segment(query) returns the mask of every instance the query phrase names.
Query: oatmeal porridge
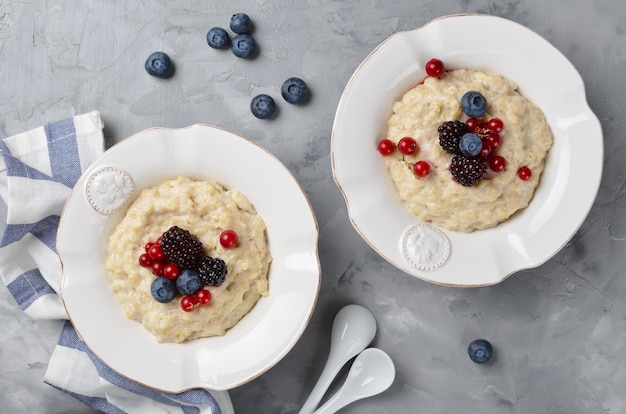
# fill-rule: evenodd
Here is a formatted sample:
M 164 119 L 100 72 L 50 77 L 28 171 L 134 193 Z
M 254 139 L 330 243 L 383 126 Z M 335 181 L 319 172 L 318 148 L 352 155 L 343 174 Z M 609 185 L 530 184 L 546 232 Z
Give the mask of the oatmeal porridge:
M 552 135 L 542 110 L 520 94 L 514 82 L 496 74 L 464 69 L 448 71 L 441 77 L 427 77 L 424 81 L 407 92 L 393 105 L 392 114 L 388 122 L 387 139 L 400 148 L 403 137 L 413 137 L 418 149 L 409 155 L 398 150 L 384 158 L 386 167 L 397 189 L 400 198 L 410 211 L 423 221 L 430 222 L 450 230 L 466 232 L 494 227 L 528 205 L 538 185 L 552 141 Z M 501 120 L 503 126 L 492 149 L 486 143 L 482 149 L 490 148 L 489 154 L 478 155 L 468 161 L 464 156 L 456 157 L 440 145 L 440 126 L 449 121 L 468 122 L 468 117 L 461 102 L 467 91 L 472 91 L 486 100 L 486 111 L 481 116 L 483 128 L 487 120 L 496 119 Z M 451 172 L 472 170 L 479 163 L 480 167 L 475 174 L 479 180 L 461 185 L 462 180 L 452 176 Z M 462 159 L 468 164 L 459 164 L 454 158 Z
M 127 318 L 139 321 L 159 342 L 181 342 L 203 337 L 223 335 L 251 310 L 260 298 L 268 295 L 268 275 L 271 259 L 266 234 L 266 226 L 247 197 L 239 191 L 225 189 L 216 181 L 199 181 L 186 177 L 181 177 L 161 183 L 157 186 L 143 190 L 129 208 L 108 239 L 106 268 L 113 290 Z M 195 301 L 191 311 L 182 310 L 181 292 L 175 299 L 165 303 L 158 302 L 150 291 L 156 277 L 151 268 L 142 267 L 137 260 L 145 251 L 147 242 L 155 240 L 171 228 L 186 229 L 201 243 L 202 254 L 212 259 L 219 258 L 227 271 L 218 284 L 202 287 L 210 292 L 210 303 L 199 306 Z M 230 244 L 222 244 L 221 236 L 227 228 L 231 235 Z M 236 247 L 232 241 L 232 233 L 238 237 Z

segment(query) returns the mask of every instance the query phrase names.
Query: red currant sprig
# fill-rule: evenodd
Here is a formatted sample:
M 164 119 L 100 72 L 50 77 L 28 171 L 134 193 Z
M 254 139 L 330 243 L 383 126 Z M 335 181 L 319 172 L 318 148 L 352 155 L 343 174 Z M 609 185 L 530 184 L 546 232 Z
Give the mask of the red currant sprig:
M 209 290 L 205 289 L 201 289 L 193 295 L 186 295 L 181 298 L 180 307 L 186 312 L 192 312 L 197 308 L 202 305 L 207 305 L 212 301 L 212 296 Z

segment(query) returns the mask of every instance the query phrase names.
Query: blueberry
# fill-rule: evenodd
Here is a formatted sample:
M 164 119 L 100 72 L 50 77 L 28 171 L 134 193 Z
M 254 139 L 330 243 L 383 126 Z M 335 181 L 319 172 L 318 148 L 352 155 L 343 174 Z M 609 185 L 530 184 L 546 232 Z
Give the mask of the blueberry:
M 162 276 L 159 276 L 154 279 L 151 285 L 151 294 L 155 300 L 161 303 L 167 303 L 172 301 L 176 295 L 177 291 L 176 284 L 173 280 L 168 279 Z
M 482 140 L 477 134 L 473 133 L 465 133 L 461 138 L 459 142 L 459 148 L 461 153 L 467 157 L 474 157 L 478 155 L 482 149 Z
M 465 93 L 461 99 L 461 104 L 465 113 L 469 117 L 478 118 L 482 116 L 487 110 L 487 101 L 485 97 L 479 92 L 475 91 L 470 91 Z
M 223 49 L 227 48 L 230 44 L 230 37 L 228 33 L 223 28 L 217 27 L 212 27 L 208 32 L 206 38 L 208 45 L 213 48 L 218 49 Z
M 173 66 L 170 57 L 166 53 L 162 52 L 153 52 L 148 58 L 145 63 L 145 68 L 146 72 L 152 76 L 161 78 L 165 78 L 171 75 Z
M 201 279 L 197 271 L 190 269 L 184 269 L 176 280 L 176 286 L 179 292 L 184 295 L 191 295 L 197 292 L 204 284 Z
M 476 339 L 469 344 L 468 349 L 468 354 L 470 358 L 473 362 L 481 364 L 489 361 L 492 355 L 492 346 L 488 340 L 482 339 Z
M 239 34 L 232 40 L 231 47 L 232 52 L 238 57 L 245 58 L 249 58 L 253 57 L 257 50 L 256 42 L 254 40 L 250 35 L 246 34 Z
M 293 104 L 297 104 L 303 102 L 307 97 L 309 93 L 308 87 L 306 83 L 301 79 L 295 77 L 291 77 L 285 81 L 282 85 L 281 90 L 282 97 L 289 103 Z
M 251 29 L 251 19 L 247 14 L 243 13 L 237 13 L 232 16 L 230 22 L 230 27 L 232 31 L 238 34 L 249 33 Z
M 254 97 L 251 102 L 250 107 L 252 112 L 254 116 L 260 119 L 264 119 L 270 117 L 274 113 L 276 109 L 276 105 L 274 99 L 270 96 L 265 94 L 261 94 Z

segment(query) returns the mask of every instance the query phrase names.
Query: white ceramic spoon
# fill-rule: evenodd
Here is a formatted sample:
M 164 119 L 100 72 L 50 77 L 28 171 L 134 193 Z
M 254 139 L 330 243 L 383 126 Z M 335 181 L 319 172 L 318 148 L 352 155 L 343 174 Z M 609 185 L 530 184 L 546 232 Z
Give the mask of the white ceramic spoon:
M 351 403 L 358 400 L 379 394 L 389 388 L 395 379 L 395 367 L 389 355 L 377 348 L 368 348 L 359 354 L 355 360 L 342 387 L 327 401 L 317 410 L 312 414 L 331 414 Z
M 311 414 L 316 408 L 333 380 L 340 370 L 347 362 L 366 348 L 374 338 L 376 331 L 376 321 L 373 315 L 367 308 L 354 304 L 343 307 L 337 314 L 333 322 L 331 337 L 331 348 L 326 364 L 315 386 L 299 412 L 299 414 Z

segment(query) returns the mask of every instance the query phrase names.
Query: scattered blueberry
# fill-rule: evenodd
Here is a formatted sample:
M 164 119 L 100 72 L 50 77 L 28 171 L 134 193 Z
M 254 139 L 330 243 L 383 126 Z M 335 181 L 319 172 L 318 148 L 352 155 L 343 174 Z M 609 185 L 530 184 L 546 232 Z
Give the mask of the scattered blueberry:
M 230 22 L 230 27 L 232 31 L 238 34 L 249 33 L 251 29 L 251 19 L 247 14 L 243 13 L 237 13 L 232 16 Z
M 197 292 L 204 284 L 201 279 L 197 271 L 190 269 L 186 269 L 181 272 L 179 276 L 176 280 L 176 286 L 179 292 L 184 295 L 191 295 Z
M 224 49 L 230 46 L 230 37 L 228 33 L 223 28 L 217 27 L 213 27 L 208 31 L 206 39 L 209 46 L 216 49 Z
M 254 116 L 260 119 L 265 119 L 269 117 L 274 113 L 276 109 L 276 105 L 274 99 L 270 96 L 265 94 L 261 94 L 254 97 L 251 102 L 250 107 L 252 112 Z
M 162 276 L 159 276 L 154 279 L 151 285 L 151 294 L 155 300 L 161 303 L 167 303 L 172 301 L 176 295 L 177 291 L 175 282 Z
M 251 35 L 245 34 L 239 34 L 232 40 L 231 49 L 234 54 L 238 57 L 245 58 L 249 58 L 253 57 L 256 52 L 257 48 L 256 43 Z
M 461 153 L 467 157 L 474 157 L 478 155 L 482 149 L 482 140 L 477 134 L 473 133 L 465 133 L 461 138 L 459 142 L 459 148 Z
M 465 93 L 461 99 L 461 104 L 465 113 L 468 117 L 479 118 L 486 112 L 487 108 L 487 101 L 485 97 L 479 92 L 475 91 L 470 91 Z
M 148 58 L 145 63 L 145 68 L 146 72 L 152 76 L 162 78 L 166 78 L 171 74 L 173 66 L 170 57 L 166 53 L 162 52 L 153 52 Z
M 482 339 L 478 339 L 471 342 L 468 347 L 468 354 L 470 358 L 473 362 L 481 364 L 489 361 L 492 355 L 492 346 L 488 340 Z
M 307 97 L 309 93 L 308 87 L 306 83 L 301 79 L 295 77 L 291 77 L 285 81 L 282 85 L 281 90 L 282 97 L 289 103 L 293 104 L 297 104 L 303 102 Z

